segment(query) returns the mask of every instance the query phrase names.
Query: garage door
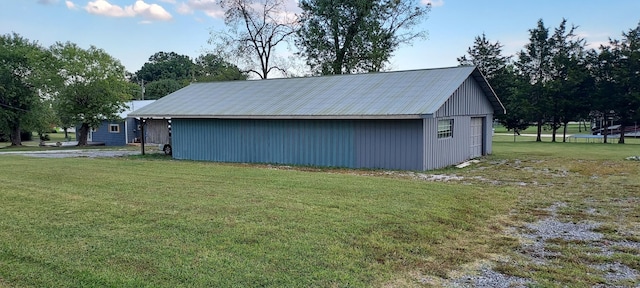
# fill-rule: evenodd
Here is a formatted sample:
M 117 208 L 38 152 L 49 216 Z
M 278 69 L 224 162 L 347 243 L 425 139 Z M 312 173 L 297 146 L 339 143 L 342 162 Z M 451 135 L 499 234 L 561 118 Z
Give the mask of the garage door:
M 483 118 L 479 117 L 471 117 L 470 142 L 471 143 L 470 150 L 470 158 L 474 158 L 479 157 L 483 155 L 483 126 Z

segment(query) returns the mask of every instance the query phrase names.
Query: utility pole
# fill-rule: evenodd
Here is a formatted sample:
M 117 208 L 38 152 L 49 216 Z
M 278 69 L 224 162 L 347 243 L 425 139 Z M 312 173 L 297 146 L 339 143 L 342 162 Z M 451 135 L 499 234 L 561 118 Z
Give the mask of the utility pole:
M 144 100 L 145 88 L 144 84 L 144 80 L 142 79 L 140 80 L 141 92 L 141 100 Z

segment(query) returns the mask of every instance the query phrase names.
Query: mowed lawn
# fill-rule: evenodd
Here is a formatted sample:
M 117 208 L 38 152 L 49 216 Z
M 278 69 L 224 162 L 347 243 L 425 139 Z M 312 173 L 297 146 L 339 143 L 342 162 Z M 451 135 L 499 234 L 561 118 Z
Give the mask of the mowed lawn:
M 46 286 L 177 287 L 395 287 L 446 286 L 450 279 L 474 273 L 489 260 L 498 272 L 529 279 L 534 287 L 591 287 L 599 285 L 634 287 L 640 282 L 631 278 L 612 280 L 610 270 L 596 268 L 619 263 L 640 272 L 640 204 L 640 161 L 624 160 L 629 156 L 640 156 L 640 144 L 537 143 L 526 137 L 514 143 L 511 136 L 495 136 L 493 155 L 481 158 L 481 162 L 463 169 L 449 168 L 421 173 L 394 171 L 334 169 L 178 161 L 158 155 L 111 158 L 83 158 L 49 159 L 0 155 L 0 287 Z M 556 218 L 567 223 L 599 223 L 603 239 L 595 243 L 556 239 L 546 244 L 545 249 L 556 253 L 544 263 L 537 263 L 523 253 L 522 245 L 528 241 L 516 235 L 531 223 L 547 219 L 551 205 L 559 207 Z M 426 181 L 431 174 L 450 176 L 450 182 Z M 598 254 L 600 247 L 612 248 L 611 254 Z
M 518 195 L 514 187 L 428 182 L 407 177 L 381 176 L 379 171 L 364 171 L 273 168 L 269 166 L 237 165 L 167 160 L 154 157 L 47 159 L 0 155 L 0 286 L 35 286 L 60 287 L 64 286 L 165 287 L 187 286 L 214 287 L 306 287 L 403 286 L 414 285 L 424 275 L 446 276 L 448 272 L 462 265 L 509 247 L 516 241 L 500 235 L 500 221 L 515 205 Z

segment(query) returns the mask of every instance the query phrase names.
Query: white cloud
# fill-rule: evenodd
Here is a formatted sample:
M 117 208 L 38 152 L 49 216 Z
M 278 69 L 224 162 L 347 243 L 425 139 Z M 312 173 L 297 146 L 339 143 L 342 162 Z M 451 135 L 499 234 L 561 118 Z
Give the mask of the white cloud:
M 198 10 L 204 12 L 208 16 L 214 18 L 219 18 L 219 19 L 224 17 L 224 10 L 217 4 L 217 0 L 189 0 L 185 3 L 181 3 L 178 8 L 179 13 L 184 14 L 188 14 L 193 13 L 194 10 Z
M 131 9 L 124 9 L 117 5 L 111 5 L 108 1 L 104 0 L 97 0 L 95 1 L 90 1 L 85 8 L 86 11 L 92 14 L 101 15 L 111 17 L 134 17 L 135 15 Z
M 38 0 L 37 3 L 45 5 L 54 4 L 55 4 L 59 1 L 57 0 Z
M 184 3 L 180 3 L 177 8 L 177 12 L 180 14 L 192 14 L 193 12 L 193 10 L 188 4 Z
M 225 11 L 220 6 L 217 0 L 186 0 L 188 1 L 177 4 L 177 12 L 181 14 L 192 14 L 196 11 L 200 11 L 212 18 L 222 19 L 225 15 Z M 282 2 L 281 11 L 277 11 L 275 17 L 280 20 L 285 19 L 295 19 L 295 12 L 299 12 L 298 0 L 283 0 Z M 256 1 L 252 3 L 253 9 L 260 10 L 262 1 Z M 163 0 L 167 2 L 171 0 Z
M 172 19 L 172 16 L 161 6 L 157 4 L 148 4 L 141 0 L 137 0 L 131 9 L 133 10 L 135 14 L 141 16 L 147 20 L 156 20 L 167 21 Z M 130 9 L 131 6 L 127 6 L 126 9 Z
M 172 4 L 176 4 L 176 0 L 160 0 L 160 2 L 168 3 Z
M 85 7 L 86 11 L 92 14 L 100 15 L 110 17 L 134 17 L 139 16 L 148 21 L 151 20 L 156 20 L 167 21 L 172 19 L 172 16 L 161 6 L 157 4 L 147 4 L 142 0 L 138 0 L 132 5 L 123 7 L 109 3 L 107 0 L 97 0 L 91 1 Z
M 79 8 L 71 1 L 67 0 L 66 2 L 65 0 L 66 7 L 69 9 L 75 10 Z
M 421 0 L 421 2 L 423 5 L 427 5 L 429 4 L 433 7 L 440 7 L 444 5 L 444 0 Z

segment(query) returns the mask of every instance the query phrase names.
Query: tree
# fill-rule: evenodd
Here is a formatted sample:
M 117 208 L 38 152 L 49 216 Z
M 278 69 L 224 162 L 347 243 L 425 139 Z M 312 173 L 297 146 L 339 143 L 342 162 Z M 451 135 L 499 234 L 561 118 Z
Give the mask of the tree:
M 247 74 L 243 72 L 236 66 L 223 60 L 220 56 L 212 54 L 205 54 L 196 58 L 195 63 L 196 66 L 195 71 L 195 80 L 198 82 L 226 81 L 233 80 L 247 80 Z
M 529 30 L 529 43 L 525 45 L 525 50 L 518 52 L 518 61 L 515 63 L 519 73 L 523 75 L 531 87 L 529 90 L 530 95 L 529 99 L 533 121 L 537 122 L 537 134 L 536 141 L 540 143 L 541 137 L 542 127 L 546 121 L 549 101 L 548 100 L 548 94 L 545 88 L 546 83 L 551 79 L 550 68 L 552 56 L 551 51 L 551 44 L 549 40 L 549 31 L 544 25 L 542 18 L 537 22 L 537 27 Z
M 586 42 L 574 34 L 577 27 L 573 26 L 567 30 L 566 21 L 564 18 L 559 26 L 555 29 L 553 35 L 549 39 L 551 58 L 549 69 L 550 78 L 544 87 L 548 92 L 550 109 L 548 113 L 550 117 L 549 121 L 552 131 L 552 142 L 556 142 L 556 133 L 558 128 L 565 126 L 564 136 L 566 133 L 566 126 L 570 120 L 574 120 L 579 114 L 581 109 L 590 103 L 581 98 L 588 98 L 588 91 L 585 89 L 589 82 L 589 74 L 586 70 L 586 54 L 585 50 Z M 562 141 L 566 141 L 565 136 Z
M 14 33 L 0 36 L 0 130 L 6 130 L 10 136 L 12 146 L 19 146 L 23 144 L 20 133 L 24 125 L 28 123 L 37 123 L 41 114 L 36 112 L 43 107 L 42 96 L 46 95 L 54 77 L 51 54 L 36 42 L 32 42 Z
M 225 23 L 228 27 L 228 31 L 212 31 L 209 43 L 214 45 L 214 51 L 226 59 L 235 59 L 244 72 L 254 74 L 263 79 L 267 79 L 269 74 L 273 71 L 279 71 L 286 74 L 286 68 L 277 64 L 276 47 L 288 43 L 296 31 L 297 19 L 287 12 L 283 0 L 218 0 L 219 4 L 225 9 Z
M 184 87 L 179 81 L 172 79 L 161 79 L 156 81 L 150 82 L 145 85 L 144 100 L 152 100 L 159 99 Z
M 625 143 L 624 130 L 629 126 L 640 120 L 640 22 L 637 27 L 622 33 L 622 40 L 610 39 L 609 47 L 601 46 L 601 53 L 606 65 L 611 72 L 610 86 L 610 92 L 609 102 L 620 122 L 620 126 L 621 134 L 618 143 Z
M 567 127 L 569 122 L 581 119 L 588 118 L 591 107 L 593 107 L 593 96 L 595 89 L 595 82 L 588 69 L 588 60 L 583 52 L 562 60 L 567 62 L 564 65 L 562 76 L 554 80 L 551 85 L 552 93 L 556 93 L 560 99 L 559 109 L 556 115 L 560 122 L 563 129 L 563 142 L 566 142 Z M 555 129 L 553 135 L 553 140 L 555 143 Z
M 61 117 L 80 125 L 79 131 L 78 146 L 83 146 L 87 144 L 87 136 L 90 129 L 98 127 L 102 120 L 114 120 L 118 118 L 117 113 L 124 111 L 124 105 L 131 97 L 131 90 L 125 77 L 125 68 L 119 61 L 108 54 L 103 50 L 93 46 L 85 50 L 70 42 L 63 43 L 57 42 L 50 49 L 59 62 L 61 68 L 59 73 L 63 80 L 59 86 L 54 105 L 57 112 Z
M 468 55 L 463 55 L 456 60 L 462 65 L 472 65 L 477 67 L 483 74 L 501 100 L 508 114 L 499 115 L 495 118 L 506 128 L 514 131 L 514 135 L 530 126 L 528 119 L 530 118 L 528 114 L 531 109 L 527 98 L 527 94 L 523 93 L 522 84 L 510 62 L 511 57 L 502 55 L 502 46 L 498 41 L 494 42 L 489 41 L 484 33 L 480 36 L 477 36 L 474 41 L 474 45 L 467 50 Z
M 178 54 L 174 52 L 164 52 L 160 51 L 150 56 L 147 62 L 139 70 L 129 77 L 129 81 L 145 88 L 137 89 L 141 94 L 141 99 L 158 99 L 167 95 L 186 86 L 194 80 L 196 68 L 189 56 Z
M 342 74 L 381 71 L 392 55 L 401 44 L 408 44 L 417 38 L 422 38 L 426 35 L 424 31 L 415 32 L 411 29 L 425 19 L 430 9 L 431 5 L 421 6 L 418 0 L 380 0 L 362 1 L 340 0 L 300 0 L 299 5 L 303 11 L 300 18 L 301 26 L 297 33 L 296 43 L 300 51 L 299 54 L 305 58 L 307 63 L 315 74 Z
M 468 48 L 467 52 L 469 57 L 466 54 L 456 59 L 462 65 L 472 65 L 477 67 L 490 82 L 494 87 L 497 83 L 491 83 L 491 80 L 497 77 L 498 74 L 503 72 L 509 62 L 511 57 L 502 55 L 502 47 L 504 46 L 497 41 L 494 43 L 490 42 L 484 33 L 482 35 L 475 38 L 473 46 Z
M 172 79 L 181 82 L 185 87 L 193 79 L 194 71 L 194 64 L 188 56 L 178 54 L 174 52 L 164 52 L 160 51 L 152 55 L 139 71 L 136 72 L 133 81 L 139 81 L 150 82 L 165 79 Z

